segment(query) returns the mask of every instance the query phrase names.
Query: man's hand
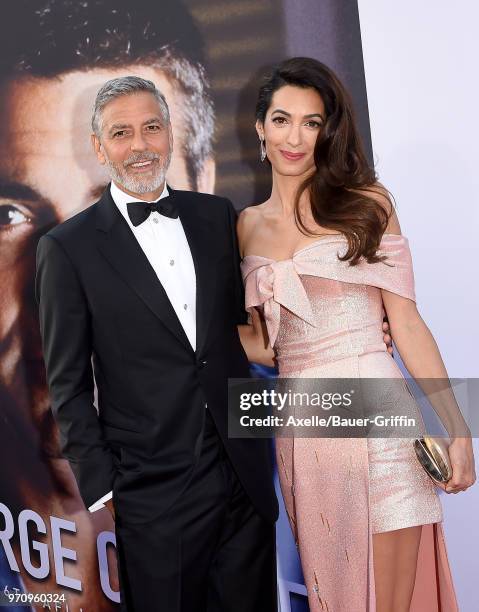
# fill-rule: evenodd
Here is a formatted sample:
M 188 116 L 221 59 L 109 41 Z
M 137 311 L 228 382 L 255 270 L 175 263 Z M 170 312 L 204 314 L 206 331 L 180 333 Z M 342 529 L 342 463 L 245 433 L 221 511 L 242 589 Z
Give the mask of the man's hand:
M 115 518 L 115 512 L 114 508 L 113 501 L 112 499 L 105 501 L 105 505 L 109 510 L 113 518 L 114 520 Z
M 383 340 L 387 347 L 387 351 L 393 356 L 393 352 L 392 339 L 389 333 L 390 329 L 389 324 L 386 317 L 383 319 L 383 323 L 382 328 L 384 333 L 383 338 Z

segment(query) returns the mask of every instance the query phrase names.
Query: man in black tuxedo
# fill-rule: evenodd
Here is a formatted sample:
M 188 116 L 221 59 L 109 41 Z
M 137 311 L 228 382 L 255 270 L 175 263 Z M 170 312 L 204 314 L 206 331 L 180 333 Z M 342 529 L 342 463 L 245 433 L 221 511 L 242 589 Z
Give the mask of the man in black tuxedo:
M 36 285 L 45 360 L 53 412 L 60 429 L 62 449 L 74 472 L 85 505 L 93 510 L 106 504 L 114 516 L 123 610 L 170 612 L 222 611 L 265 612 L 276 610 L 274 523 L 277 516 L 269 446 L 266 440 L 229 439 L 227 433 L 227 378 L 248 376 L 248 362 L 239 339 L 237 325 L 246 322 L 235 232 L 235 211 L 228 200 L 209 195 L 173 190 L 165 185 L 165 175 L 172 153 L 172 134 L 167 104 L 152 82 L 138 77 L 122 77 L 106 82 L 97 95 L 93 117 L 93 143 L 99 162 L 107 166 L 113 181 L 96 204 L 48 232 L 38 244 Z M 94 404 L 94 380 L 98 390 L 98 412 Z

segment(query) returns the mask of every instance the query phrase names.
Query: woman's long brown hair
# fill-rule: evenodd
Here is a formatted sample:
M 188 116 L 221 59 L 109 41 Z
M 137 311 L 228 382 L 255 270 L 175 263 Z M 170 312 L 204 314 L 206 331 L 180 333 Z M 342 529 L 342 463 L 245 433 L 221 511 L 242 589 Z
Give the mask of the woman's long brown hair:
M 374 198 L 369 196 L 368 192 L 384 195 L 383 189 L 378 186 L 375 171 L 369 164 L 363 149 L 355 121 L 350 97 L 337 77 L 327 66 L 312 58 L 298 57 L 284 61 L 275 68 L 260 87 L 256 109 L 256 117 L 263 125 L 274 93 L 284 85 L 315 89 L 321 97 L 325 106 L 326 118 L 318 136 L 314 152 L 316 171 L 302 182 L 297 192 L 294 209 L 296 223 L 301 232 L 307 235 L 316 235 L 307 229 L 300 215 L 299 204 L 302 194 L 307 190 L 310 197 L 312 215 L 317 225 L 343 233 L 348 240 L 348 251 L 340 258 L 355 266 L 363 256 L 370 264 L 386 259 L 376 254 L 392 212 L 392 205 L 389 211 Z

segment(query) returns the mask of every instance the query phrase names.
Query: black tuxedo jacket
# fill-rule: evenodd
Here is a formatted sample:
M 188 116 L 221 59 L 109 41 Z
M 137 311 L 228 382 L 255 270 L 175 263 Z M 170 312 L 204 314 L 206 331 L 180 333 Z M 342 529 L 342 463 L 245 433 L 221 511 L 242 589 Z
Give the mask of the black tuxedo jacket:
M 243 292 L 235 232 L 235 212 L 229 200 L 204 194 L 169 190 L 175 201 L 194 261 L 197 286 L 197 351 L 193 351 L 162 285 L 107 189 L 99 202 L 43 235 L 38 245 L 36 286 L 45 361 L 53 412 L 60 430 L 62 452 L 70 462 L 86 507 L 112 490 L 116 510 L 131 522 L 146 522 L 171 510 L 189 482 L 200 453 L 206 404 L 214 420 L 232 464 L 255 507 L 266 519 L 273 521 L 278 517 L 268 440 L 229 439 L 227 433 L 227 377 L 248 377 L 249 366 L 235 326 L 245 320 Z M 98 413 L 94 403 L 94 378 L 98 389 Z

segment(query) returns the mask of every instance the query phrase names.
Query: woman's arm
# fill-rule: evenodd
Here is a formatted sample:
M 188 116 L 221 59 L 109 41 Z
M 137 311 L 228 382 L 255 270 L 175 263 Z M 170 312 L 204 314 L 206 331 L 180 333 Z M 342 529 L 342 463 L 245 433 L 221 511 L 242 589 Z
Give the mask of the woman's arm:
M 270 346 L 266 325 L 255 308 L 251 313 L 251 324 L 245 325 L 238 325 L 238 330 L 243 347 L 250 362 L 270 367 L 274 367 L 274 354 L 273 350 Z M 258 221 L 256 212 L 252 206 L 243 210 L 239 215 L 236 227 L 239 251 L 241 259 L 244 255 L 245 245 L 250 235 L 253 228 Z
M 417 381 L 429 398 L 435 397 L 433 406 L 447 431 L 451 437 L 468 436 L 470 433 L 454 397 L 449 381 L 447 372 L 436 343 L 430 331 L 418 312 L 417 307 L 414 301 L 382 289 L 382 298 L 389 323 L 391 334 L 404 364 L 409 372 Z M 377 202 L 385 208 L 390 216 L 386 232 L 392 234 L 401 235 L 401 228 L 397 216 L 386 191 L 383 186 L 379 184 L 380 192 L 373 197 Z
M 408 371 L 417 381 L 430 400 L 448 433 L 452 437 L 470 436 L 469 429 L 460 411 L 449 383 L 448 374 L 433 336 L 417 310 L 416 304 L 411 300 L 383 290 L 382 295 L 385 308 L 388 315 L 392 335 L 402 360 Z
M 452 440 L 449 449 L 449 454 L 453 470 L 453 477 L 443 488 L 448 492 L 458 492 L 471 486 L 476 480 L 471 434 L 457 403 L 449 381 L 448 375 L 438 347 L 432 334 L 420 315 L 414 301 L 382 289 L 382 297 L 388 320 L 391 334 L 404 364 L 408 371 L 415 379 L 426 395 Z M 401 228 L 397 216 L 386 189 L 378 183 L 379 191 L 373 198 L 388 211 L 389 217 L 387 233 L 401 235 Z
M 274 367 L 274 352 L 270 345 L 266 325 L 255 308 L 251 313 L 251 318 L 252 324 L 248 325 L 239 325 L 238 327 L 241 343 L 250 362 L 270 367 Z
M 393 338 L 400 355 L 409 373 L 415 378 L 432 405 L 451 438 L 449 454 L 453 470 L 453 476 L 444 488 L 448 492 L 458 492 L 471 486 L 476 480 L 471 434 L 457 403 L 449 382 L 448 375 L 435 340 L 420 315 L 413 301 L 384 290 L 382 292 L 384 305 L 387 313 Z

